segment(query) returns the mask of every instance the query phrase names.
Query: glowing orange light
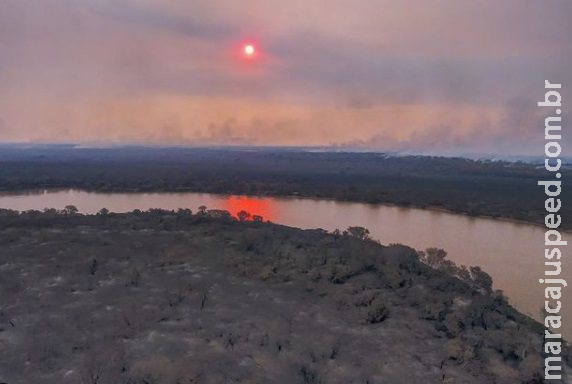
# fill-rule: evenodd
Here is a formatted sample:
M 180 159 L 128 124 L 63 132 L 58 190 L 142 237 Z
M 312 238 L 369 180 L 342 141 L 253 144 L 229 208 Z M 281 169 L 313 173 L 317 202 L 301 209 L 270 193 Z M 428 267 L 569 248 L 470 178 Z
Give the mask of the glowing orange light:
M 229 211 L 232 215 L 236 217 L 238 212 L 243 210 L 251 214 L 250 220 L 252 220 L 252 216 L 257 215 L 262 216 L 264 220 L 275 220 L 275 208 L 272 203 L 273 203 L 270 199 L 242 196 L 231 196 L 225 201 L 225 205 L 224 209 Z

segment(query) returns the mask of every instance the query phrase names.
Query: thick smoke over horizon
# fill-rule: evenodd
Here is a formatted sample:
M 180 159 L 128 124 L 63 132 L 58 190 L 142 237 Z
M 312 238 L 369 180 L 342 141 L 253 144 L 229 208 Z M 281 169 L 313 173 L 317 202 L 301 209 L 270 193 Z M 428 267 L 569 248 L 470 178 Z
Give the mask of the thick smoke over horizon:
M 543 97 L 544 80 L 563 83 L 563 103 L 570 99 L 572 47 L 570 43 L 572 3 L 565 1 L 539 2 L 531 0 L 473 1 L 362 1 L 336 0 L 327 2 L 294 0 L 289 2 L 253 0 L 238 3 L 227 0 L 168 1 L 6 0 L 0 3 L 0 142 L 76 142 L 177 144 L 274 145 L 343 145 L 393 150 L 462 149 L 468 151 L 531 153 L 542 151 L 544 118 L 554 112 L 536 105 Z M 245 40 L 254 40 L 262 53 L 257 60 L 245 61 L 237 53 Z M 567 109 L 563 107 L 563 126 L 568 121 Z

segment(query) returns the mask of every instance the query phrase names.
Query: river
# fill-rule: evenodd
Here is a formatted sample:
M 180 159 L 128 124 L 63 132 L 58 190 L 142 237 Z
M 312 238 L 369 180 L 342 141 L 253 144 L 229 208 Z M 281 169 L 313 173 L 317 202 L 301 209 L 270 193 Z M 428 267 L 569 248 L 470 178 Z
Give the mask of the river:
M 0 195 L 0 208 L 20 210 L 51 208 L 60 209 L 69 204 L 74 205 L 83 213 L 95 213 L 104 207 L 113 212 L 125 212 L 137 209 L 159 208 L 168 209 L 189 208 L 195 211 L 201 204 L 211 209 L 225 209 L 234 214 L 241 210 L 263 216 L 265 220 L 301 228 L 345 229 L 349 226 L 363 226 L 369 229 L 372 237 L 384 243 L 402 243 L 418 249 L 437 247 L 445 249 L 449 253 L 449 258 L 458 264 L 479 265 L 493 277 L 495 288 L 503 290 L 511 303 L 522 312 L 538 318 L 544 302 L 544 290 L 538 279 L 543 277 L 544 265 L 544 229 L 537 226 L 493 219 L 469 217 L 445 212 L 371 204 L 341 202 L 314 199 L 231 196 L 195 193 L 95 193 L 73 190 Z M 572 340 L 572 309 L 571 300 L 564 300 L 562 311 L 563 334 Z M 572 284 L 572 267 L 564 264 L 562 277 Z M 572 243 L 572 235 L 566 232 L 562 238 Z M 563 298 L 572 294 L 564 290 Z

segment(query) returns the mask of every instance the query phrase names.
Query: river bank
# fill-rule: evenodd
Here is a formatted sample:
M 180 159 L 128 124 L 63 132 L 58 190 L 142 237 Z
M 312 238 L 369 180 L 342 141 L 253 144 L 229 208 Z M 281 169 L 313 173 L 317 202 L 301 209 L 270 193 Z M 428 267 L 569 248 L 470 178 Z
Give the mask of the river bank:
M 327 233 L 322 230 L 302 230 L 279 225 L 210 218 L 203 215 L 155 210 L 150 212 L 88 216 L 48 212 L 0 216 L 0 287 L 9 294 L 0 320 L 3 328 L 0 340 L 10 348 L 0 350 L 0 379 L 9 382 L 24 378 L 30 383 L 71 383 L 98 371 L 102 381 L 169 382 L 184 379 L 202 383 L 214 381 L 291 383 L 311 379 L 331 383 L 390 381 L 394 383 L 418 384 L 445 380 L 467 383 L 530 383 L 542 370 L 540 329 L 530 319 L 514 310 L 501 296 L 478 289 L 479 284 L 466 282 L 421 263 L 414 249 L 401 245 L 383 246 L 373 241 Z M 32 361 L 34 369 L 26 368 L 25 361 Z

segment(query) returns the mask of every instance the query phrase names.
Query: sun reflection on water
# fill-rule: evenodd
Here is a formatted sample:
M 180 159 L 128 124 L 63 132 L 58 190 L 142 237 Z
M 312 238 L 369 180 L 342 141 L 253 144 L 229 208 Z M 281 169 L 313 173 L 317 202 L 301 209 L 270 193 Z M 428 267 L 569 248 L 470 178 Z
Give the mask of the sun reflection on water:
M 225 201 L 224 209 L 230 212 L 235 218 L 238 212 L 242 211 L 246 211 L 252 215 L 258 215 L 263 217 L 264 221 L 275 221 L 276 217 L 276 207 L 273 206 L 273 201 L 269 199 L 260 198 L 244 196 L 229 196 Z

